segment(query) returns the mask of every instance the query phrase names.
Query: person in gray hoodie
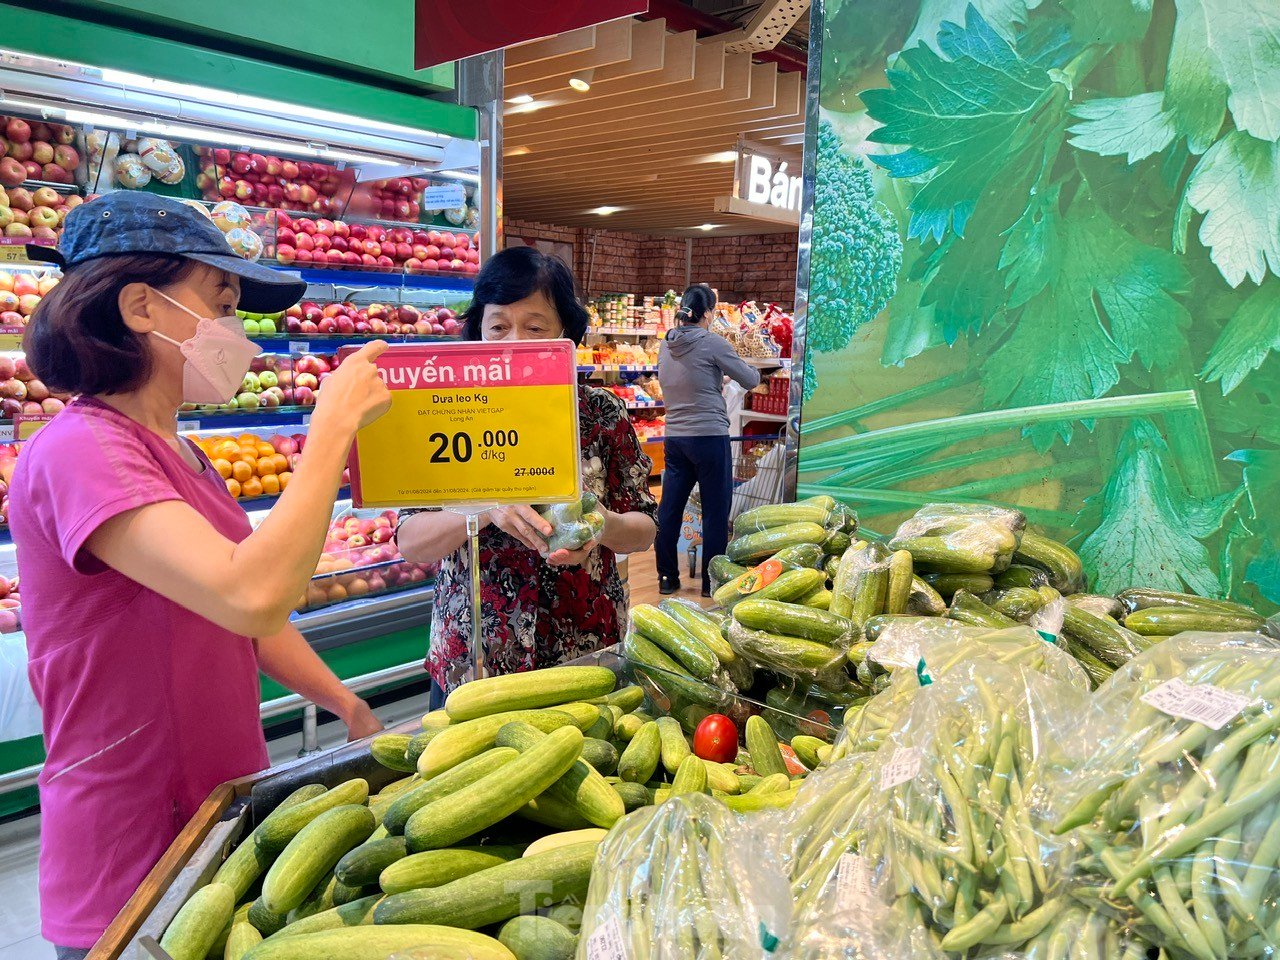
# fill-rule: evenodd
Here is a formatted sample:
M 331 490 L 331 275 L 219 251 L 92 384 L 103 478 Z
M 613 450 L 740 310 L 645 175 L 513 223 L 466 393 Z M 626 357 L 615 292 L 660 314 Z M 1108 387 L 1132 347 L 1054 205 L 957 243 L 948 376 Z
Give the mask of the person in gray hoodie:
M 702 515 L 702 595 L 711 596 L 707 564 L 710 558 L 723 553 L 727 547 L 732 489 L 732 472 L 729 437 L 729 420 L 722 389 L 727 376 L 748 390 L 760 384 L 760 373 L 741 359 L 726 340 L 708 329 L 714 314 L 717 297 L 708 285 L 696 284 L 685 291 L 676 315 L 680 325 L 668 333 L 659 350 L 658 375 L 666 410 L 664 446 L 665 460 L 655 548 L 661 595 L 675 593 L 680 587 L 677 546 L 684 511 L 695 483 L 700 487 Z

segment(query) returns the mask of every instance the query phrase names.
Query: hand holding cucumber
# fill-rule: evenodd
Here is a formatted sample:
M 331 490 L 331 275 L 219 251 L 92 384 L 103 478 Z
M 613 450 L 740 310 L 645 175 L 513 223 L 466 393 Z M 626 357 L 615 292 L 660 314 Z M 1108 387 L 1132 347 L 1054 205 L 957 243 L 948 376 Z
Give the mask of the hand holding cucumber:
M 489 522 L 514 538 L 530 549 L 541 553 L 546 549 L 547 539 L 552 535 L 554 527 L 534 509 L 528 506 L 496 507 L 488 512 Z

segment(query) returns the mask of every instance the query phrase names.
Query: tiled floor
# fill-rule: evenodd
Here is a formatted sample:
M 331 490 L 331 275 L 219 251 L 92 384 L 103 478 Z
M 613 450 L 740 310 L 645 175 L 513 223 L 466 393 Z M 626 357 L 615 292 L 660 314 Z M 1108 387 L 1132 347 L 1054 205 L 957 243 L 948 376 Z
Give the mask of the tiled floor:
M 39 816 L 31 815 L 0 826 L 0 960 L 54 960 L 54 950 L 39 935 L 37 871 Z M 422 714 L 426 707 L 423 695 L 409 700 L 400 701 L 377 708 L 375 712 L 387 727 Z M 272 763 L 278 763 L 296 756 L 301 746 L 300 733 L 269 742 Z M 346 730 L 337 722 L 320 726 L 320 744 L 323 749 L 342 743 Z

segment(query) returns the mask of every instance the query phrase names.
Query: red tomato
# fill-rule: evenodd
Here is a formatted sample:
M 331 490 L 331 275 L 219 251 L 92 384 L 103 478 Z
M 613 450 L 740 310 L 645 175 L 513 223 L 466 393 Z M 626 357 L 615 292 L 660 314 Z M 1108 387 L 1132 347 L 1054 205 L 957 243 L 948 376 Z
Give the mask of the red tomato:
M 702 720 L 696 729 L 693 740 L 693 753 L 704 760 L 721 763 L 733 762 L 737 757 L 739 740 L 737 727 L 730 718 L 721 714 L 711 714 Z

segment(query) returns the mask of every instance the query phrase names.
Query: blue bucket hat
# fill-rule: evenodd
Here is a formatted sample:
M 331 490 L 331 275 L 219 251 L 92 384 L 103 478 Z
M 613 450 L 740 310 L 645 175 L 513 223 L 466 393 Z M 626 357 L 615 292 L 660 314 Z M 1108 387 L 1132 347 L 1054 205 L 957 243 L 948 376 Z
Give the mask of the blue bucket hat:
M 28 258 L 59 265 L 66 273 L 81 264 L 105 256 L 154 253 L 186 257 L 234 275 L 240 279 L 240 310 L 257 313 L 277 313 L 298 302 L 307 288 L 303 280 L 244 259 L 233 251 L 218 226 L 187 203 L 148 192 L 123 190 L 107 194 L 75 208 L 66 217 L 60 242 L 56 248 L 31 244 L 26 247 Z

